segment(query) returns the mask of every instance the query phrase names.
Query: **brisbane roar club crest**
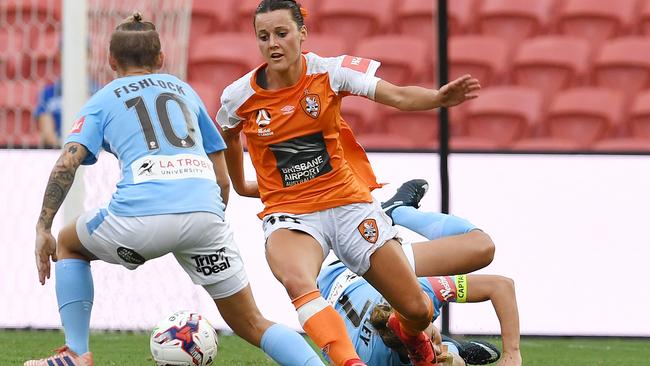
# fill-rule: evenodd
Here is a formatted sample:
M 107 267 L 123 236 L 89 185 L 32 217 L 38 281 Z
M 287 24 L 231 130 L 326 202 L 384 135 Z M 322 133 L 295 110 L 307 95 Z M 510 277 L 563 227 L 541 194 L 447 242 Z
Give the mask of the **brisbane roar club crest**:
M 365 240 L 373 244 L 377 242 L 378 238 L 378 227 L 375 219 L 366 219 L 358 226 L 358 230 Z
M 316 94 L 307 94 L 302 98 L 300 103 L 302 107 L 306 114 L 315 119 L 319 117 L 321 106 L 321 102 L 319 96 Z

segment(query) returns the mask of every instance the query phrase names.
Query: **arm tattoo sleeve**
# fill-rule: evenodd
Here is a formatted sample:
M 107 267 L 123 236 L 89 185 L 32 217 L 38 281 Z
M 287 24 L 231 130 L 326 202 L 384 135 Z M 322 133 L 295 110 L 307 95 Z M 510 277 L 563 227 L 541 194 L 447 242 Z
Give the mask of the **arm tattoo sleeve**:
M 63 202 L 74 180 L 76 170 L 87 155 L 87 151 L 85 147 L 77 143 L 70 143 L 65 146 L 64 150 L 53 168 L 44 195 L 42 209 L 38 221 L 37 226 L 45 229 L 50 229 L 55 215 Z

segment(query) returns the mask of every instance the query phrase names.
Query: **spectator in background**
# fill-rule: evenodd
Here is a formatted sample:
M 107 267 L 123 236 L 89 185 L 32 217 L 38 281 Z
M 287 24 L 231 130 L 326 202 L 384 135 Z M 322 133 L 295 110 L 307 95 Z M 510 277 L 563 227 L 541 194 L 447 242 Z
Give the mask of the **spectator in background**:
M 60 79 L 48 84 L 40 91 L 37 104 L 33 114 L 37 122 L 41 139 L 40 142 L 44 147 L 51 148 L 56 148 L 60 147 L 61 123 L 62 81 Z

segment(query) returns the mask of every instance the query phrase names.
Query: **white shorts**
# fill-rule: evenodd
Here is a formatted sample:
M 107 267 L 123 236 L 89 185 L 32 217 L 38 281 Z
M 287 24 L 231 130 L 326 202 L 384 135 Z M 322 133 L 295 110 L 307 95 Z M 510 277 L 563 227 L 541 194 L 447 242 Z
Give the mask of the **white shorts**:
M 77 220 L 76 229 L 82 244 L 89 252 L 105 262 L 121 265 L 129 269 L 134 269 L 151 259 L 173 253 L 181 267 L 185 270 L 195 284 L 203 286 L 214 299 L 231 296 L 247 286 L 248 281 L 240 254 L 229 225 L 216 214 L 205 212 L 128 217 L 114 215 L 106 209 L 97 209 L 85 213 Z
M 322 247 L 324 259 L 332 249 L 336 256 L 351 270 L 359 275 L 363 275 L 370 268 L 370 256 L 387 241 L 394 238 L 401 240 L 397 235 L 397 230 L 392 224 L 391 220 L 382 210 L 379 202 L 375 200 L 371 203 L 355 203 L 306 214 L 275 213 L 265 216 L 263 222 L 265 240 L 276 230 L 283 228 L 305 232 L 313 237 Z

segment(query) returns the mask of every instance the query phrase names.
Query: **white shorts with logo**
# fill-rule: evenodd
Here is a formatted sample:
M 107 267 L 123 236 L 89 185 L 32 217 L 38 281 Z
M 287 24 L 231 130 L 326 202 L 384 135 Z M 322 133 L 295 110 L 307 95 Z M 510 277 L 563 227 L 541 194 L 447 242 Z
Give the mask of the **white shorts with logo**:
M 202 285 L 214 299 L 227 297 L 236 293 L 246 287 L 248 280 L 239 251 L 228 223 L 223 221 L 218 215 L 207 212 L 156 215 L 135 217 L 116 216 L 106 209 L 96 209 L 80 216 L 76 224 L 76 229 L 83 246 L 99 259 L 109 263 L 118 264 L 130 269 L 135 269 L 146 261 L 172 252 L 181 266 L 185 270 L 195 284 Z
M 266 240 L 276 230 L 283 228 L 305 232 L 313 237 L 322 247 L 324 258 L 328 255 L 330 250 L 351 270 L 359 275 L 363 275 L 370 268 L 370 256 L 387 241 L 394 238 L 401 240 L 397 235 L 397 230 L 392 224 L 391 220 L 382 210 L 379 202 L 375 200 L 371 203 L 355 203 L 306 214 L 275 213 L 265 216 L 263 220 L 263 227 Z

